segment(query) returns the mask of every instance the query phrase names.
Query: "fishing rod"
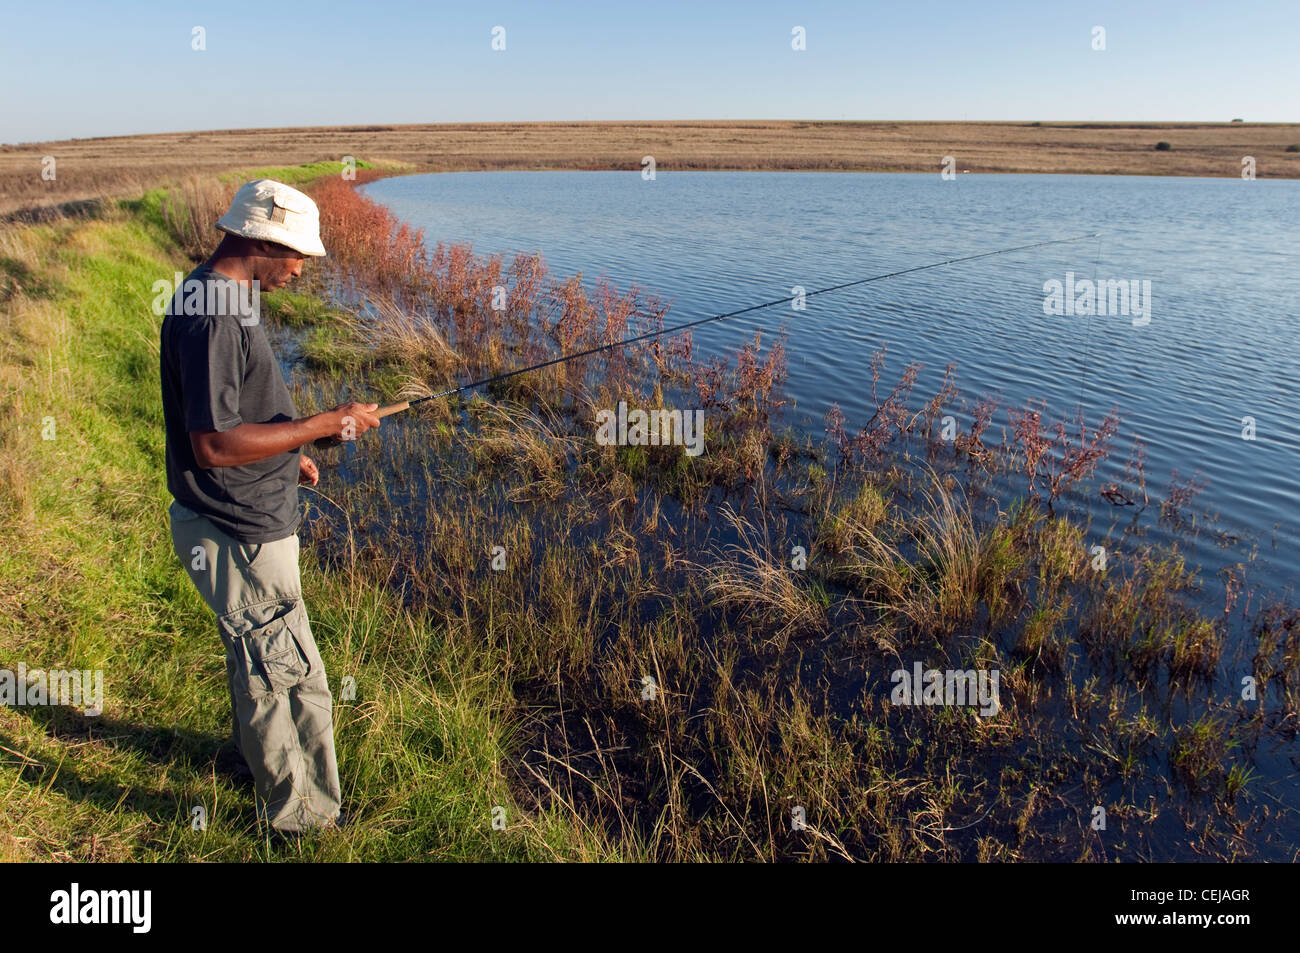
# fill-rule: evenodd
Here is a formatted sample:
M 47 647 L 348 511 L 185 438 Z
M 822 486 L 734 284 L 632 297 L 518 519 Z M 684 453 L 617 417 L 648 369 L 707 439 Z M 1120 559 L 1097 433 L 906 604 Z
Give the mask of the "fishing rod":
M 793 300 L 787 296 L 725 313 L 708 316 L 558 357 L 540 363 L 462 385 L 425 396 L 380 407 L 374 412 L 374 416 L 382 418 L 425 402 L 451 396 L 469 390 L 608 350 L 619 348 L 642 341 L 679 333 L 694 327 L 787 303 Z M 804 299 L 852 287 L 944 266 L 1053 245 L 1071 243 L 1097 237 L 1099 232 L 1069 238 L 1044 241 L 967 256 L 954 258 L 842 283 L 805 293 Z M 332 446 L 342 441 L 327 437 L 316 441 L 317 445 Z

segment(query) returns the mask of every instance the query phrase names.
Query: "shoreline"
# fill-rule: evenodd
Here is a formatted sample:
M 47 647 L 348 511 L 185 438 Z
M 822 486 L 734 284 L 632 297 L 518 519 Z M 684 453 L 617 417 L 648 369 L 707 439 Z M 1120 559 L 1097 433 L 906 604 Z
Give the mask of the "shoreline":
M 939 173 L 946 155 L 971 174 L 1074 174 L 1241 178 L 1243 157 L 1255 158 L 1257 179 L 1300 179 L 1300 123 L 1157 123 L 731 120 L 629 121 L 612 122 L 466 123 L 316 127 L 164 133 L 0 145 L 0 216 L 99 197 L 130 197 L 164 183 L 268 166 L 290 166 L 363 155 L 381 168 L 411 172 L 522 170 L 640 170 L 643 156 L 654 155 L 658 171 L 827 171 Z M 55 158 L 55 180 L 42 179 L 43 159 Z M 1156 150 L 1163 140 L 1171 149 Z

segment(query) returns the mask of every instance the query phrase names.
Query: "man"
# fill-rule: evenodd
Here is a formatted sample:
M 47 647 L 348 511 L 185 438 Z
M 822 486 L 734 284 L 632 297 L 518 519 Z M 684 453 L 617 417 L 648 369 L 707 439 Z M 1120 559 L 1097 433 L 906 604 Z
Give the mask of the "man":
M 298 482 L 317 483 L 319 470 L 299 448 L 320 437 L 351 438 L 379 425 L 375 404 L 348 403 L 321 414 L 298 419 L 279 364 L 269 345 L 257 307 L 259 292 L 281 287 L 300 274 L 306 256 L 323 256 L 317 206 L 306 194 L 265 178 L 242 186 L 216 227 L 225 233 L 214 254 L 191 273 L 176 294 L 161 327 L 161 383 L 164 408 L 168 488 L 175 499 L 169 511 L 174 548 L 198 590 L 214 613 L 224 646 L 236 750 L 248 764 L 256 787 L 259 815 L 278 831 L 291 832 L 338 823 L 341 796 L 334 748 L 331 693 L 302 599 L 298 562 Z

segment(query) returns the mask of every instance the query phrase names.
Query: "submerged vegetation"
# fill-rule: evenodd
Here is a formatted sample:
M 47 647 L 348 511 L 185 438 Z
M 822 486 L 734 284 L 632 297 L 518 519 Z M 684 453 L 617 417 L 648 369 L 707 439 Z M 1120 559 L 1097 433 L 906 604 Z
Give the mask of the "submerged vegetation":
M 7 856 L 162 857 L 976 860 L 1294 859 L 1297 795 L 1273 766 L 1295 743 L 1300 687 L 1300 613 L 1286 605 L 1207 607 L 1199 576 L 1176 546 L 1155 548 L 1133 529 L 1145 514 L 1176 527 L 1195 503 L 1195 477 L 1152 494 L 1137 441 L 1122 478 L 1092 485 L 1122 431 L 1119 410 L 1096 421 L 962 396 L 953 366 L 936 394 L 916 396 L 917 366 L 891 371 L 883 350 L 869 365 L 875 416 L 859 423 L 832 408 L 823 438 L 783 426 L 784 353 L 779 336 L 744 341 L 730 360 L 698 358 L 687 334 L 584 357 L 388 418 L 378 433 L 316 455 L 323 469 L 303 533 L 307 603 L 336 693 L 340 767 L 354 824 L 345 833 L 275 848 L 254 826 L 248 791 L 221 773 L 217 756 L 226 686 L 211 626 L 166 540 L 151 281 L 197 254 L 224 202 L 224 187 L 198 184 L 130 203 L 105 218 L 12 230 L 0 237 L 8 327 L 0 498 L 15 515 L 1 560 L 16 597 L 0 635 L 0 665 L 104 667 L 108 712 L 98 721 L 65 710 L 1 712 Z M 476 257 L 467 246 L 433 246 L 334 173 L 313 183 L 330 260 L 312 263 L 303 287 L 262 300 L 301 410 L 425 394 L 664 326 L 668 306 L 643 290 L 552 278 L 539 256 Z M 647 410 L 703 409 L 705 453 L 690 457 L 680 445 L 599 443 L 595 418 L 622 403 Z M 900 704 L 898 686 L 917 672 L 996 674 L 997 705 L 988 709 L 921 691 Z M 1071 500 L 1099 492 L 1134 520 L 1102 530 L 1077 521 Z M 208 831 L 191 831 L 189 806 L 208 805 Z M 60 439 L 39 440 L 41 417 L 58 421 Z

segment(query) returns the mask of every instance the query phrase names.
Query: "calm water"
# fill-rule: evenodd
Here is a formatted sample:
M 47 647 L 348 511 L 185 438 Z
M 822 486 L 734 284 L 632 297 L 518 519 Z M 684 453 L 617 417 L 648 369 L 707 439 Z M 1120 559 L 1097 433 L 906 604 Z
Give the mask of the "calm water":
M 410 176 L 380 180 L 365 190 L 425 233 L 429 243 L 469 241 L 482 254 L 540 251 L 556 277 L 605 275 L 622 289 L 634 282 L 671 302 L 670 324 L 837 283 L 951 258 L 1043 240 L 1100 232 L 1102 237 L 944 267 L 810 299 L 804 312 L 774 308 L 696 329 L 696 353 L 728 353 L 758 329 L 786 329 L 794 423 L 819 433 L 832 401 L 860 426 L 871 414 L 869 360 L 875 348 L 889 348 L 888 382 L 910 360 L 926 365 L 913 396 L 917 407 L 937 390 L 946 363 L 958 362 L 957 384 L 968 399 L 994 392 L 1013 405 L 1044 397 L 1053 415 L 1083 406 L 1092 421 L 1116 404 L 1125 418 L 1106 477 L 1119 476 L 1134 432 L 1147 444 L 1147 479 L 1154 498 L 1163 496 L 1171 471 L 1202 474 L 1208 484 L 1197 503 L 1219 515 L 1218 528 L 1240 539 L 1225 546 L 1206 532 L 1188 546 L 1214 599 L 1217 567 L 1260 555 L 1247 580 L 1281 594 L 1295 586 L 1300 538 L 1300 237 L 1300 182 L 1228 179 L 1065 176 L 890 175 L 835 173 L 664 173 L 647 182 L 636 172 L 496 172 Z M 1136 328 L 1130 316 L 1050 316 L 1043 314 L 1044 282 L 1086 278 L 1151 281 L 1150 324 Z M 1097 501 L 1093 513 L 1107 526 L 1115 515 L 1110 506 Z M 1256 420 L 1257 440 L 1242 439 L 1242 417 Z M 995 440 L 1007 421 L 1005 406 L 995 418 Z

